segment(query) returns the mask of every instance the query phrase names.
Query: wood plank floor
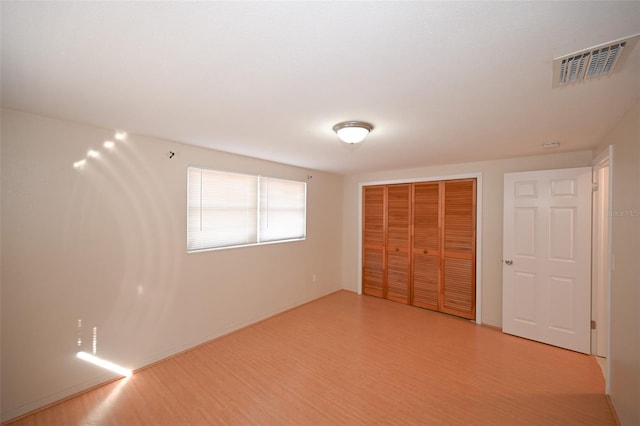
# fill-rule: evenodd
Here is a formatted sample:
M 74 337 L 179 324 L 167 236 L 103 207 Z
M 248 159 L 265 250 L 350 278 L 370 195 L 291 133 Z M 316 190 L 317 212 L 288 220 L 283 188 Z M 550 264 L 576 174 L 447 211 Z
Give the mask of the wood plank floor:
M 615 425 L 604 394 L 604 381 L 595 358 L 506 335 L 495 329 L 478 326 L 468 321 L 372 297 L 341 291 L 269 319 L 142 370 L 125 380 L 120 380 L 21 419 L 11 425 L 371 425 L 421 424 L 434 425 Z

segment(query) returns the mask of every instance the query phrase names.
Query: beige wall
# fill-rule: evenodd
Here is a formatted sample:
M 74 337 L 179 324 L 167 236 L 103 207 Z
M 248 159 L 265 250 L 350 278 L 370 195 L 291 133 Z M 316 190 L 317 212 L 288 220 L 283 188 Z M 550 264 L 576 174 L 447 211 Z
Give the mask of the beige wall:
M 362 183 L 448 176 L 470 173 L 482 173 L 483 188 L 482 211 L 482 274 L 482 322 L 496 326 L 502 326 L 502 251 L 503 173 L 513 172 L 589 166 L 592 158 L 591 150 L 571 153 L 542 155 L 502 160 L 428 167 L 415 169 L 381 172 L 347 176 L 344 184 L 343 251 L 344 255 L 342 280 L 344 288 L 354 291 L 358 289 L 358 231 L 360 226 L 359 205 L 359 184 Z
M 604 150 L 609 144 L 613 145 L 613 172 L 612 243 L 612 254 L 614 258 L 612 273 L 610 310 L 610 395 L 617 413 L 623 425 L 640 425 L 640 103 L 627 114 L 603 141 L 597 152 Z
M 74 357 L 79 348 L 91 352 L 93 327 L 97 327 L 97 355 L 130 368 L 137 368 L 263 318 L 341 288 L 342 177 L 204 149 L 158 139 L 131 135 L 110 153 L 102 147 L 103 140 L 113 138 L 113 131 L 9 111 L 2 111 L 2 228 L 1 272 L 2 284 L 2 419 L 5 420 L 101 382 L 113 376 Z M 186 168 L 188 164 L 301 180 L 312 174 L 308 187 L 308 237 L 306 241 L 190 254 L 186 255 Z M 100 151 L 100 159 L 89 158 L 83 171 L 74 169 L 72 163 L 86 157 L 88 148 Z M 171 150 L 177 153 L 172 160 L 166 154 Z
M 98 355 L 134 369 L 342 287 L 355 292 L 358 286 L 359 183 L 408 180 L 481 172 L 483 181 L 482 260 L 482 322 L 501 326 L 502 278 L 502 222 L 503 174 L 507 172 L 588 166 L 593 155 L 589 151 L 381 172 L 343 177 L 136 135 L 107 153 L 101 142 L 113 136 L 113 131 L 9 111 L 2 111 L 1 218 L 2 421 L 109 379 L 110 375 L 75 358 L 78 349 L 91 351 L 92 328 L 98 327 Z M 200 253 L 187 255 L 185 234 L 186 168 L 188 164 L 302 180 L 312 174 L 308 189 L 308 239 L 300 242 Z M 612 398 L 624 425 L 640 423 L 638 404 L 640 382 L 638 326 L 640 229 L 637 215 L 616 216 L 613 221 L 613 248 L 617 264 L 613 275 L 611 336 Z M 634 108 L 608 136 L 601 147 L 614 143 L 614 210 L 629 211 L 640 208 L 640 107 Z M 100 159 L 89 159 L 83 171 L 71 167 L 91 148 L 100 150 Z M 166 154 L 169 150 L 177 152 L 171 161 Z

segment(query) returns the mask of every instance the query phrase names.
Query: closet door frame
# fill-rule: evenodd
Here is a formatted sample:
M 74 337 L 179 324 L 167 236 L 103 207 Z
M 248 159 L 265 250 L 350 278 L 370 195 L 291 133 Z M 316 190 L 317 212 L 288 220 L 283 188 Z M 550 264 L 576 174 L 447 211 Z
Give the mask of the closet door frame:
M 363 187 L 367 186 L 380 185 L 405 184 L 420 182 L 426 182 L 463 179 L 476 179 L 476 248 L 475 253 L 476 257 L 475 262 L 475 302 L 476 306 L 475 321 L 478 325 L 482 323 L 482 248 L 482 217 L 483 213 L 482 204 L 482 191 L 483 187 L 482 178 L 482 173 L 463 173 L 465 174 L 419 177 L 406 179 L 366 182 L 359 182 L 359 213 L 358 236 L 358 294 L 362 294 L 362 249 L 363 191 Z

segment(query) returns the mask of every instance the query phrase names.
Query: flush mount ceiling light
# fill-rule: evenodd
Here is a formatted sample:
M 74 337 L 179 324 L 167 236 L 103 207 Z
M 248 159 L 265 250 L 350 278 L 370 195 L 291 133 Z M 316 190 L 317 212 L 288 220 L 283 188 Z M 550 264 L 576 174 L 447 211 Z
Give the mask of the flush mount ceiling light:
M 334 131 L 343 142 L 350 144 L 355 144 L 361 142 L 373 128 L 371 124 L 359 121 L 347 121 L 336 124 L 333 128 Z

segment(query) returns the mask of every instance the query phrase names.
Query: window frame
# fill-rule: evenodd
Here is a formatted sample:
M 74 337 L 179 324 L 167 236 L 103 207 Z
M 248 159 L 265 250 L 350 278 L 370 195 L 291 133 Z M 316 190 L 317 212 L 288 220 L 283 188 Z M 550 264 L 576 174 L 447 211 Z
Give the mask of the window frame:
M 306 240 L 307 234 L 307 208 L 308 184 L 304 181 L 270 176 L 218 169 L 193 165 L 188 165 L 186 169 L 187 178 L 186 193 L 186 248 L 187 254 L 210 251 L 224 250 L 228 249 L 302 241 Z M 251 177 L 256 179 L 255 204 L 256 229 L 255 230 L 256 241 L 247 243 L 239 244 L 216 246 L 203 246 L 190 248 L 190 220 L 192 207 L 191 202 L 191 174 L 192 170 L 196 170 L 200 172 L 210 172 L 242 176 L 244 178 Z M 267 210 L 263 210 L 263 202 L 261 196 L 261 188 L 265 179 L 293 183 L 302 185 L 302 206 L 296 204 L 298 210 L 301 210 L 301 236 L 288 238 L 276 239 L 270 239 L 266 241 L 261 241 L 261 218 Z M 202 211 L 200 214 L 200 221 L 202 224 Z

